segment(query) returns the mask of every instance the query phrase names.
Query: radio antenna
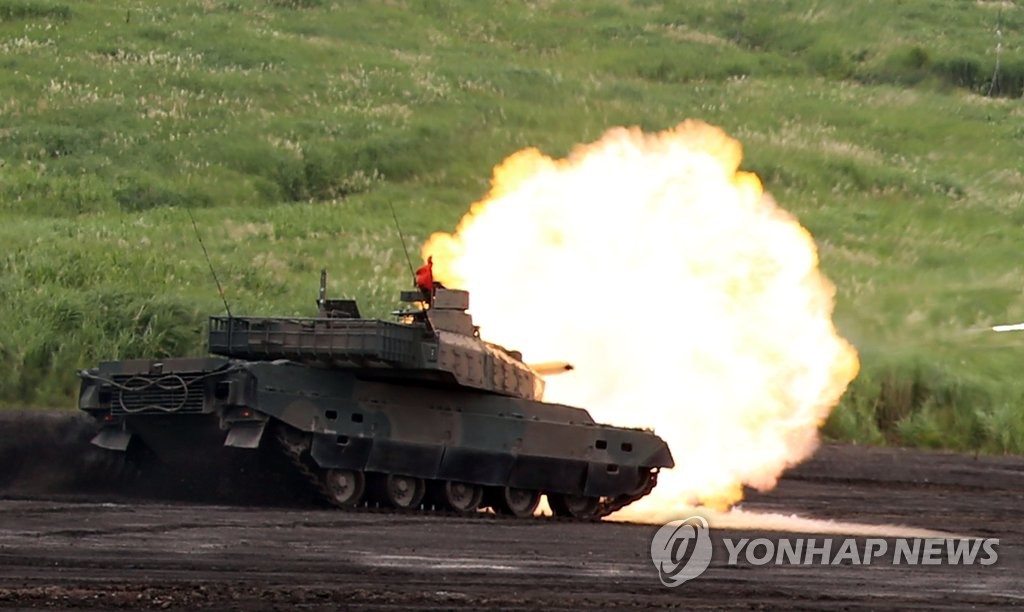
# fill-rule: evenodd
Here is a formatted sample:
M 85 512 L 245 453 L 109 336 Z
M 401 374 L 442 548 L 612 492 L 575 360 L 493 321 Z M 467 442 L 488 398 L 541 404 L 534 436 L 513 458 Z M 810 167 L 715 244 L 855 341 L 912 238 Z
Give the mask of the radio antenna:
M 392 202 L 389 198 L 388 202 L 394 221 L 402 246 L 403 250 L 408 266 L 411 277 L 415 278 L 415 272 L 410 259 L 402 231 Z
M 213 279 L 217 287 L 223 302 L 228 318 L 232 318 L 231 312 L 222 287 L 216 274 L 207 250 L 203 241 L 190 207 L 185 206 L 186 210 L 189 216 L 198 241 L 210 270 Z

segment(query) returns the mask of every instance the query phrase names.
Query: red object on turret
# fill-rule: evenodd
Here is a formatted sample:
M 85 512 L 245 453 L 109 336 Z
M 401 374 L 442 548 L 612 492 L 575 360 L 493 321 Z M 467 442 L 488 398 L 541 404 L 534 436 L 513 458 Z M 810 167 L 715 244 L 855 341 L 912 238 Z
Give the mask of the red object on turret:
M 434 289 L 434 283 L 432 271 L 432 256 L 429 256 L 426 264 L 417 269 L 415 273 L 415 283 L 418 288 L 424 291 L 432 292 Z

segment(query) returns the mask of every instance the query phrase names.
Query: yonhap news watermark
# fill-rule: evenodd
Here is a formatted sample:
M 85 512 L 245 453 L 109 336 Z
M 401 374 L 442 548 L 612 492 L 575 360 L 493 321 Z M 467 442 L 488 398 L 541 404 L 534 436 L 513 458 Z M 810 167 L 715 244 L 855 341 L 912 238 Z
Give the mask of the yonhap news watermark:
M 957 566 L 972 565 L 989 566 L 998 562 L 999 538 L 920 537 L 862 538 L 836 536 L 794 537 L 722 538 L 725 566 L 805 565 L 834 565 Z M 660 528 L 651 541 L 651 557 L 661 581 L 665 586 L 674 587 L 700 576 L 709 566 L 715 553 L 711 540 L 709 525 L 704 517 L 695 516 L 670 522 Z
M 743 539 L 722 538 L 728 553 L 727 565 L 738 565 L 741 559 L 751 565 L 781 564 L 800 565 L 840 565 L 845 563 L 853 565 L 869 565 L 875 563 L 889 563 L 896 565 L 993 565 L 998 559 L 998 539 L 908 538 L 894 538 L 892 547 L 886 538 L 868 538 L 861 542 L 854 538 L 806 538 L 802 537 L 770 539 L 763 538 Z

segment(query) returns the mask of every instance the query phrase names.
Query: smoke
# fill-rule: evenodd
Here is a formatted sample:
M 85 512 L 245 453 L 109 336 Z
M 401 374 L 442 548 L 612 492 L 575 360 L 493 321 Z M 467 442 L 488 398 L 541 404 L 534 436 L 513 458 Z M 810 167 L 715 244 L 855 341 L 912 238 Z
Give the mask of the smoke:
M 97 424 L 84 413 L 0 411 L 0 497 L 81 497 L 103 499 L 153 499 L 216 503 L 247 503 L 280 506 L 308 506 L 315 503 L 316 496 L 276 450 L 204 449 L 194 459 L 199 468 L 187 469 L 163 464 L 143 446 L 131 446 L 128 454 L 99 448 L 89 443 L 97 431 Z
M 991 331 L 999 332 L 1020 331 L 1024 331 L 1024 323 L 1019 323 L 1015 324 L 1008 324 L 992 326 Z
M 741 145 L 713 126 L 689 120 L 670 130 L 649 135 L 637 129 L 612 128 L 597 142 L 577 147 L 568 158 L 555 160 L 532 148 L 512 155 L 495 169 L 491 192 L 473 206 L 453 234 L 434 234 L 423 247 L 423 256 L 433 255 L 437 279 L 471 291 L 471 310 L 484 338 L 522 351 L 528 362 L 569 361 L 577 369 L 549 380 L 545 399 L 585 407 L 599 420 L 619 425 L 652 427 L 669 443 L 678 467 L 663 473 L 653 494 L 624 510 L 620 517 L 649 521 L 696 503 L 724 508 L 741 499 L 743 486 L 770 489 L 784 469 L 811 455 L 818 441 L 818 430 L 858 369 L 854 348 L 836 334 L 831 320 L 834 288 L 819 271 L 815 244 L 806 230 L 766 194 L 755 174 L 739 171 Z
M 57 492 L 73 492 L 86 486 L 102 457 L 88 444 L 95 431 L 93 423 L 86 416 L 63 413 L 0 411 L 0 494 L 41 494 Z

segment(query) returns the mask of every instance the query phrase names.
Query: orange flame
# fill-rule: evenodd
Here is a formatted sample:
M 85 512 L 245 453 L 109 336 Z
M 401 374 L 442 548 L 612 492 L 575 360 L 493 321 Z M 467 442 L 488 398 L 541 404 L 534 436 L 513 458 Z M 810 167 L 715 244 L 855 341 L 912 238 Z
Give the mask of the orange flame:
M 436 277 L 448 285 L 471 290 L 471 309 L 485 339 L 520 349 L 528 362 L 569 361 L 576 371 L 547 380 L 546 400 L 587 407 L 598 422 L 651 427 L 669 443 L 678 467 L 663 472 L 655 492 L 617 515 L 631 520 L 662 520 L 695 503 L 723 508 L 741 499 L 743 484 L 762 490 L 773 488 L 782 471 L 809 456 L 818 443 L 818 429 L 859 369 L 856 351 L 836 333 L 831 320 L 834 288 L 819 271 L 815 245 L 809 233 L 765 193 L 755 174 L 739 171 L 741 145 L 714 126 L 688 120 L 672 129 L 654 134 L 623 128 L 611 129 L 597 142 L 577 147 L 567 159 L 555 160 L 532 148 L 515 153 L 495 169 L 491 192 L 462 219 L 455 234 L 433 234 L 421 250 L 434 256 Z

